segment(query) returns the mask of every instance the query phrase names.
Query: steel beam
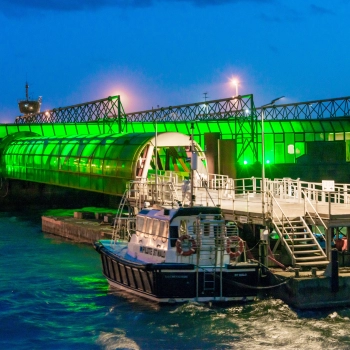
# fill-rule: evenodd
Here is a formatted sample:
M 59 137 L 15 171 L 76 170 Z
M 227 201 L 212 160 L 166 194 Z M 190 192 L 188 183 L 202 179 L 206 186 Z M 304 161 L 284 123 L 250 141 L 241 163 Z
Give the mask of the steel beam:
M 346 97 L 336 98 L 331 99 L 317 100 L 278 105 L 264 108 L 264 120 L 288 120 L 329 119 L 345 117 L 350 117 L 350 96 Z M 261 107 L 256 107 L 257 119 L 261 120 Z

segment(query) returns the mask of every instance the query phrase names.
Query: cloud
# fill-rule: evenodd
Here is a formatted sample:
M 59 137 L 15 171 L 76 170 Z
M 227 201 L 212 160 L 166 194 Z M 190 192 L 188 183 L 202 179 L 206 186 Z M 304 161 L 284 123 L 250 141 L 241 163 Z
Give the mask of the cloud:
M 330 15 L 328 14 L 334 15 L 335 13 L 333 11 L 317 5 L 311 4 L 310 6 L 311 10 L 314 14 L 321 15 Z
M 254 3 L 258 4 L 267 3 L 274 3 L 277 1 L 273 0 L 158 0 L 156 1 L 163 2 L 185 2 L 193 4 L 193 5 L 202 7 L 207 6 L 211 6 L 228 4 L 249 3 Z
M 21 13 L 33 10 L 61 12 L 70 12 L 96 10 L 107 7 L 124 8 L 136 8 L 149 7 L 154 5 L 157 3 L 188 3 L 198 7 L 211 6 L 218 6 L 226 4 L 245 3 L 255 3 L 259 4 L 264 3 L 273 3 L 277 0 L 2 0 L 0 6 L 0 12 L 1 12 L 7 15 L 21 15 Z
M 117 7 L 121 8 L 130 7 L 144 7 L 151 6 L 154 2 L 154 0 L 28 0 L 2 0 L 0 7 L 0 12 L 9 15 L 21 15 L 21 13 L 36 10 L 42 11 L 65 12 L 73 12 L 91 10 L 89 11 L 101 9 L 107 7 Z

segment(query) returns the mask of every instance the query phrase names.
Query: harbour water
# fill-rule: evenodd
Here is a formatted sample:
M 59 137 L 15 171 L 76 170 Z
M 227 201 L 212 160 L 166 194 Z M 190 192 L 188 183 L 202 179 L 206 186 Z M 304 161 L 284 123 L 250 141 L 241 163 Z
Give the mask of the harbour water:
M 0 349 L 7 349 L 181 349 L 350 349 L 350 308 L 343 308 L 308 311 L 294 310 L 279 300 L 261 300 L 251 304 L 222 306 L 193 303 L 178 305 L 161 306 L 124 294 L 111 292 L 105 279 L 102 275 L 100 257 L 91 246 L 77 244 L 41 232 L 40 216 L 9 213 L 1 213 L 0 218 L 1 247 L 0 262 Z

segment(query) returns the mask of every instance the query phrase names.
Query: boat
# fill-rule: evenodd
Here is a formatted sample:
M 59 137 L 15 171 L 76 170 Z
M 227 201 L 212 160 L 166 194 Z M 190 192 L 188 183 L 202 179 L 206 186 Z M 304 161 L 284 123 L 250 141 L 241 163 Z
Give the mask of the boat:
M 25 87 L 26 91 L 26 99 L 24 100 L 20 100 L 18 103 L 19 109 L 22 114 L 27 115 L 40 113 L 41 104 L 42 100 L 41 96 L 36 100 L 31 100 L 29 97 L 29 86 L 27 82 L 26 83 Z
M 111 287 L 123 290 L 160 303 L 171 303 L 191 301 L 204 302 L 240 302 L 251 301 L 256 298 L 259 275 L 258 262 L 247 260 L 244 241 L 239 237 L 231 222 L 228 226 L 219 207 L 201 206 L 184 206 L 180 205 L 164 207 L 157 205 L 152 206 L 146 202 L 143 208 L 135 215 L 130 215 L 125 218 L 116 216 L 117 225 L 116 235 L 110 240 L 101 240 L 94 243 L 94 247 L 101 257 L 103 273 Z

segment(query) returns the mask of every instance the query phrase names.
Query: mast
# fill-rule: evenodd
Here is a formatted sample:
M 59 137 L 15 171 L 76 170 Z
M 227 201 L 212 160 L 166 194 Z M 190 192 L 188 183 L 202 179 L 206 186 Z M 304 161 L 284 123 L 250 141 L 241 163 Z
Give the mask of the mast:
M 28 83 L 27 81 L 25 86 L 26 92 L 26 99 L 28 102 L 29 98 L 29 91 L 28 93 L 29 87 Z

